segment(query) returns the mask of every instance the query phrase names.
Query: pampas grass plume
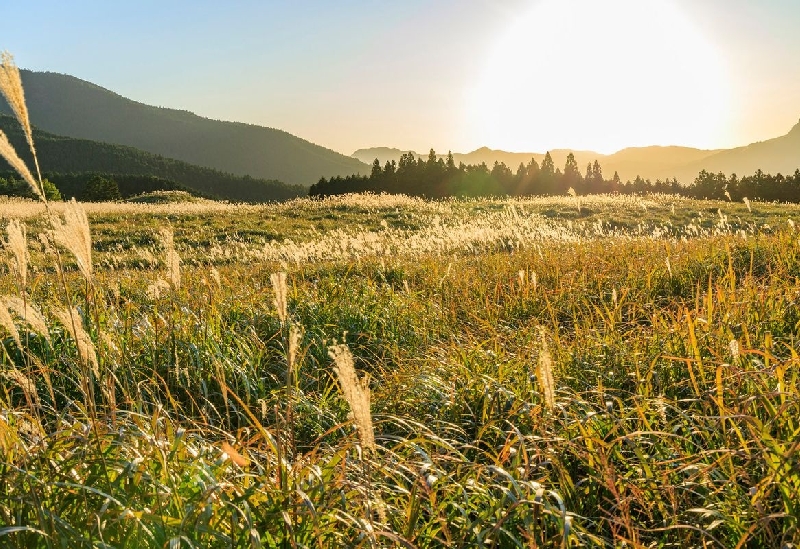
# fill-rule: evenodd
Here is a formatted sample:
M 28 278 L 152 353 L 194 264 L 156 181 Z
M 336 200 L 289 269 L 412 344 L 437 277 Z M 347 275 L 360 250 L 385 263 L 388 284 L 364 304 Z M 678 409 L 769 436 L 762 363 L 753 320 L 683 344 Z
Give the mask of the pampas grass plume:
M 5 133 L 0 129 L 0 154 L 8 163 L 12 168 L 20 174 L 36 195 L 41 201 L 46 202 L 45 197 L 41 190 L 40 186 L 14 148 L 9 141 Z
M 93 271 L 91 253 L 91 235 L 88 221 L 85 211 L 73 198 L 64 208 L 64 220 L 57 216 L 51 216 L 51 223 L 53 230 L 50 234 L 54 241 L 66 249 L 75 257 L 78 267 L 86 280 L 91 282 Z
M 329 355 L 334 361 L 334 370 L 337 375 L 342 393 L 350 406 L 358 433 L 362 448 L 372 451 L 376 448 L 374 436 L 374 432 L 370 408 L 370 394 L 368 375 L 359 380 L 355 370 L 353 358 L 351 353 L 346 345 L 341 344 L 329 347 Z
M 553 374 L 553 367 L 552 358 L 547 345 L 546 336 L 544 329 L 540 327 L 540 332 L 541 346 L 537 363 L 536 371 L 536 375 L 545 405 L 550 410 L 554 409 L 555 405 L 555 386 Z
M 287 296 L 288 292 L 287 283 L 287 274 L 284 272 L 280 272 L 271 274 L 270 278 L 275 295 L 274 302 L 279 318 L 282 324 L 286 324 L 288 317 L 288 309 Z
M 181 285 L 180 257 L 175 250 L 174 241 L 174 236 L 173 231 L 169 228 L 162 228 L 159 232 L 160 239 L 165 251 L 165 262 L 167 267 L 168 279 L 174 289 L 179 289 Z
M 0 92 L 6 100 L 8 104 L 23 130 L 27 142 L 33 156 L 39 183 L 34 179 L 25 165 L 19 158 L 3 133 L 0 142 L 0 154 L 7 159 L 14 169 L 19 172 L 41 200 L 47 202 L 42 191 L 40 170 L 33 140 L 32 129 L 25 100 L 21 77 L 12 55 L 5 50 L 0 56 Z
M 27 277 L 29 258 L 25 226 L 16 219 L 12 219 L 6 227 L 7 239 L 4 247 L 9 250 L 14 258 L 14 267 L 17 273 L 21 287 L 23 289 L 27 287 Z
M 12 367 L 11 369 L 7 370 L 2 373 L 3 377 L 13 381 L 21 388 L 27 400 L 31 404 L 39 402 L 38 392 L 35 384 L 31 379 L 18 369 Z
M 46 320 L 39 310 L 34 307 L 33 305 L 18 297 L 10 296 L 6 296 L 1 299 L 9 311 L 12 311 L 25 321 L 32 330 L 43 337 L 50 344 L 51 340 Z
M 20 74 L 12 56 L 9 52 L 5 51 L 0 54 L 0 92 L 5 98 L 9 106 L 22 127 L 28 141 L 32 145 L 32 131 L 30 123 Z
M 69 333 L 75 342 L 80 356 L 85 363 L 91 367 L 96 377 L 100 378 L 98 361 L 94 344 L 88 334 L 84 329 L 82 324 L 81 317 L 76 308 L 71 311 L 64 309 L 54 309 L 53 314 Z
M 0 298 L 0 326 L 4 328 L 12 337 L 19 348 L 22 349 L 22 347 L 19 332 L 10 314 L 4 298 Z

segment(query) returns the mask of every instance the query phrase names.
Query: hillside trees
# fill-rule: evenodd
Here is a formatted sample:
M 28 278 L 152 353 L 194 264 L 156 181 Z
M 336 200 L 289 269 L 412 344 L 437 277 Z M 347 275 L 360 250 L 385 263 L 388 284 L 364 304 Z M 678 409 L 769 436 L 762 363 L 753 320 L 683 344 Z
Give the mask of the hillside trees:
M 0 175 L 0 195 L 11 196 L 35 199 L 32 189 L 28 183 L 12 174 L 8 174 L 5 176 Z M 58 201 L 62 200 L 62 196 L 58 188 L 49 179 L 45 178 L 42 181 L 44 194 L 48 201 Z
M 83 190 L 81 200 L 86 201 L 111 201 L 118 200 L 122 198 L 118 184 L 114 179 L 108 178 L 99 175 L 95 175 L 89 180 Z

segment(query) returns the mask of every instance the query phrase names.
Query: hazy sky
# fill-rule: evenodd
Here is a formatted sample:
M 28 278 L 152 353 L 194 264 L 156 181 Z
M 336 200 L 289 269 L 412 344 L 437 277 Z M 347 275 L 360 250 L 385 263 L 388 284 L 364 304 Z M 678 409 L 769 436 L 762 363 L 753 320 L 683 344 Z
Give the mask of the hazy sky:
M 212 118 L 241 121 L 279 128 L 348 155 L 361 147 L 380 146 L 465 152 L 483 146 L 533 152 L 554 148 L 592 149 L 607 153 L 625 146 L 680 144 L 710 148 L 737 146 L 787 133 L 800 117 L 800 0 L 416 0 L 299 0 L 65 1 L 7 0 L 0 8 L 0 49 L 11 51 L 20 67 L 71 74 L 147 104 L 185 109 Z

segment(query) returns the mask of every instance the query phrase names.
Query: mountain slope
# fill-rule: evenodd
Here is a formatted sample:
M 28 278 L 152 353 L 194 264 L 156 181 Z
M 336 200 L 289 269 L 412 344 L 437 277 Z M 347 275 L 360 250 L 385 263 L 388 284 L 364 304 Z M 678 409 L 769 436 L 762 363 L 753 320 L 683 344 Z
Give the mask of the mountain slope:
M 354 152 L 351 156 L 370 166 L 377 158 L 383 166 L 388 161 L 394 160 L 396 163 L 403 154 L 409 153 L 416 157 L 420 156 L 417 152 L 409 150 L 406 151 L 394 148 L 386 147 L 375 147 L 371 148 L 360 149 Z
M 723 172 L 727 174 L 736 173 L 741 176 L 751 174 L 760 169 L 767 173 L 793 174 L 800 166 L 800 120 L 786 135 L 761 142 L 754 143 L 747 146 L 722 151 L 696 162 L 683 166 L 683 175 L 696 174 L 702 169 L 712 173 Z
M 136 102 L 93 84 L 68 75 L 22 70 L 22 77 L 32 123 L 42 129 L 55 134 L 134 147 L 141 150 L 241 176 L 247 175 L 258 178 L 275 179 L 289 183 L 312 184 L 322 177 L 368 172 L 369 167 L 355 159 L 316 145 L 283 131 L 247 124 L 210 120 L 186 111 L 155 107 Z M 9 113 L 7 106 L 0 98 L 0 112 Z
M 202 195 L 234 201 L 256 202 L 288 199 L 306 194 L 305 187 L 287 185 L 278 181 L 271 181 L 233 175 L 152 154 L 129 147 L 81 139 L 58 136 L 34 128 L 34 139 L 42 172 L 69 173 L 94 172 L 110 174 L 151 176 L 173 181 Z M 5 132 L 21 157 L 32 167 L 30 153 L 19 125 L 12 117 L 0 115 L 0 129 Z M 11 169 L 4 160 L 0 158 L 0 172 Z

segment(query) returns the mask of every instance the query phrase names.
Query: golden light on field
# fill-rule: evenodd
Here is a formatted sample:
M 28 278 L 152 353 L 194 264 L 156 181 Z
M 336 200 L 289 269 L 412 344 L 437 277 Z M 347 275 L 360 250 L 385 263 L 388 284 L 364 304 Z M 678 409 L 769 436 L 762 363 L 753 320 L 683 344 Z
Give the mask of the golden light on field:
M 628 146 L 679 145 L 714 148 L 724 134 L 730 114 L 729 86 L 720 54 L 699 29 L 671 0 L 542 0 L 531 5 L 499 39 L 488 56 L 474 88 L 467 93 L 467 117 L 471 124 L 472 141 L 492 147 L 521 151 L 542 151 L 554 148 L 588 149 L 609 153 Z

